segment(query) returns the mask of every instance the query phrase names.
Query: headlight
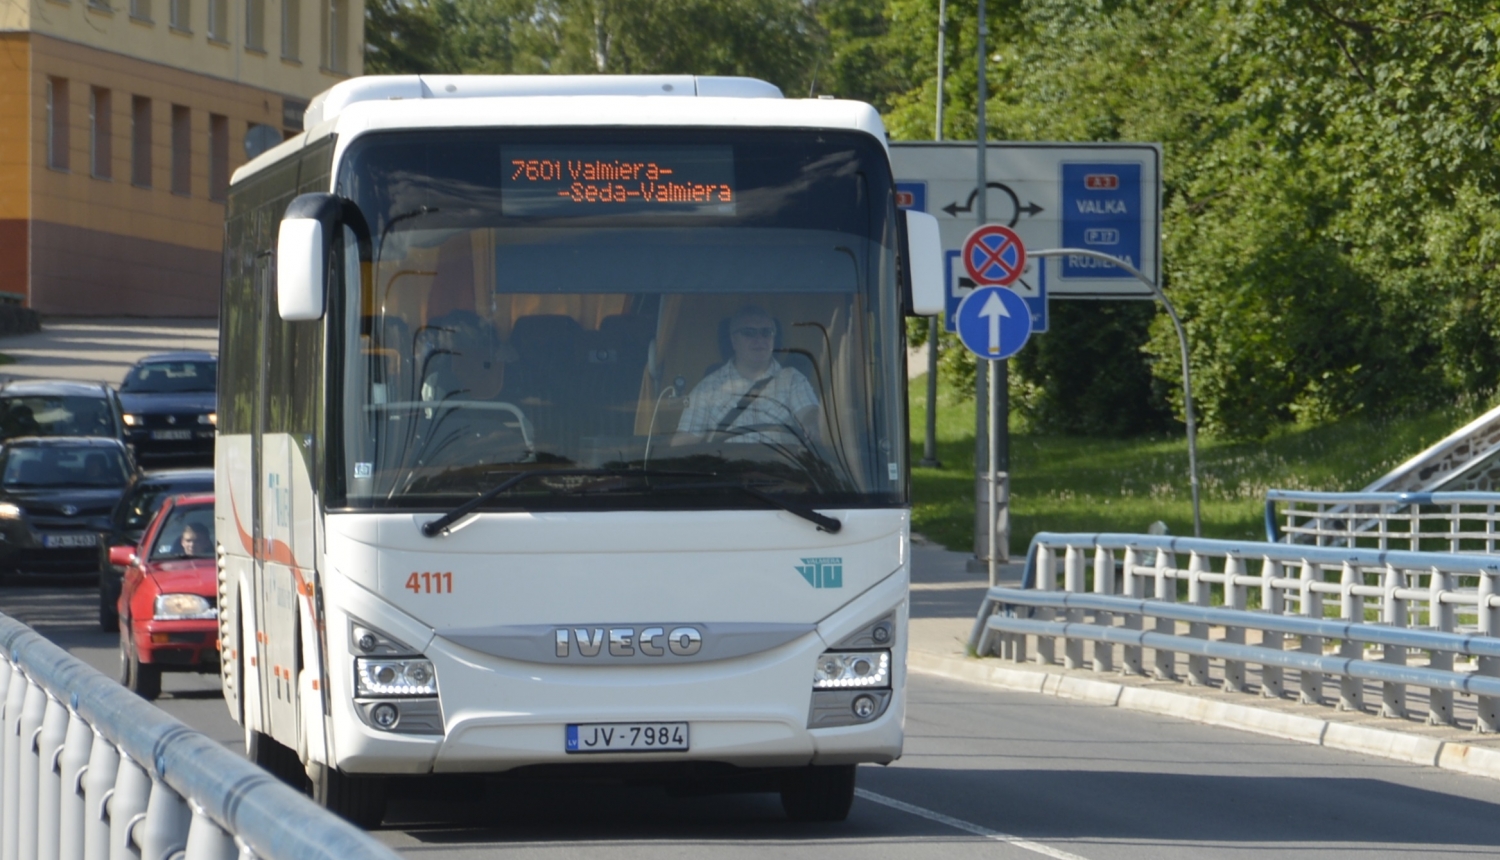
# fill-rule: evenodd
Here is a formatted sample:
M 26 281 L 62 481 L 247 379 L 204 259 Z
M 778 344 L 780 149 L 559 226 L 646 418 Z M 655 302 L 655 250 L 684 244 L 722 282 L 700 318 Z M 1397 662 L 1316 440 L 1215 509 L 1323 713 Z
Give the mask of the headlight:
M 435 674 L 432 662 L 424 659 L 386 659 L 356 658 L 356 696 L 433 696 L 437 694 Z
M 197 420 L 199 424 L 216 426 L 216 413 L 207 413 L 199 415 Z
M 153 616 L 157 620 L 217 619 L 217 610 L 206 598 L 195 594 L 176 593 L 158 595 L 155 599 Z
M 144 422 L 144 418 L 142 415 L 134 414 L 123 414 L 123 420 L 125 425 L 130 427 L 141 426 Z
M 17 505 L 10 503 L 0 503 L 0 519 L 20 519 L 23 515 L 24 511 Z
M 813 688 L 818 689 L 851 688 L 882 688 L 890 686 L 890 651 L 881 650 L 856 652 L 826 652 L 820 656 L 814 673 Z

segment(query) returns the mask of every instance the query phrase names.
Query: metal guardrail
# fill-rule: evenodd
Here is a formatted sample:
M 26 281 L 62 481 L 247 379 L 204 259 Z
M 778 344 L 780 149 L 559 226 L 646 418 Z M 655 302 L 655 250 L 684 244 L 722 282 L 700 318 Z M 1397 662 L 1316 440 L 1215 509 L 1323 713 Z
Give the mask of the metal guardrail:
M 1385 549 L 1400 547 L 1411 550 L 1500 553 L 1500 493 L 1480 492 L 1317 492 L 1268 489 L 1265 502 L 1265 527 L 1268 541 L 1323 546 L 1362 547 Z
M 1209 659 L 1223 660 L 1223 688 L 1247 693 L 1246 664 L 1261 665 L 1261 693 L 1271 698 L 1285 695 L 1283 670 L 1297 670 L 1301 701 L 1322 704 L 1324 676 L 1338 676 L 1340 708 L 1363 711 L 1364 680 L 1382 682 L 1381 714 L 1407 718 L 1407 685 L 1429 688 L 1429 723 L 1452 725 L 1454 691 L 1477 695 L 1479 731 L 1500 732 L 1500 558 L 1471 554 L 1324 547 L 1124 534 L 1039 534 L 1031 542 L 1022 588 L 991 588 L 982 602 L 968 643 L 973 654 L 1027 661 L 1028 636 L 1035 636 L 1038 661 L 1056 663 L 1055 640 L 1064 640 L 1063 664 L 1068 668 L 1084 667 L 1084 641 L 1093 641 L 1092 670 L 1143 674 L 1143 649 L 1152 649 L 1152 675 L 1176 680 L 1176 653 L 1187 654 L 1188 683 L 1209 685 Z M 1455 656 L 1473 659 L 1473 671 L 1455 671 Z M 1475 630 L 1465 630 L 1458 623 L 1462 615 L 1473 617 Z M 1379 660 L 1365 659 L 1367 645 L 1380 648 Z M 1410 665 L 1413 654 L 1426 657 L 1426 666 Z M 1247 639 L 1252 630 L 1260 633 L 1259 643 Z
M 14 619 L 0 615 L 0 699 L 3 703 L 3 742 L 0 746 L 0 857 L 4 860 L 178 860 L 227 860 L 256 857 L 265 860 L 394 860 L 396 853 L 211 739 L 152 706 Z

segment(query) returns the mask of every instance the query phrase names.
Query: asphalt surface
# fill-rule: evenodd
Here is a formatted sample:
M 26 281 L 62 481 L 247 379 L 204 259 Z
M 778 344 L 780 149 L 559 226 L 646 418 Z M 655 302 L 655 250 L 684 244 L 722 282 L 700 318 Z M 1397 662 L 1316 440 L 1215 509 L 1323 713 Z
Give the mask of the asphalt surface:
M 588 783 L 422 783 L 403 787 L 377 837 L 412 858 L 549 857 L 670 858 L 797 856 L 867 860 L 895 857 L 1126 860 L 1220 857 L 1395 858 L 1500 857 L 1500 782 L 1069 700 L 976 687 L 928 675 L 914 675 L 909 686 L 906 756 L 892 766 L 860 768 L 860 794 L 848 821 L 837 825 L 788 823 L 773 795 L 674 797 L 654 787 Z M 23 357 L 17 375 L 115 380 L 138 354 L 205 343 L 211 322 L 133 326 L 129 321 L 94 321 L 60 329 L 57 344 L 35 335 L 21 348 L 15 338 L 0 341 L 0 352 Z M 118 638 L 97 629 L 97 592 L 89 585 L 46 584 L 0 587 L 0 611 L 26 622 L 96 668 L 114 677 L 118 666 Z M 951 626 L 972 614 L 980 584 L 927 575 L 939 554 L 914 553 L 913 644 L 953 639 Z M 167 674 L 158 706 L 234 750 L 242 748 L 241 730 L 229 719 L 214 676 Z M 90 347 L 83 340 L 106 334 L 118 344 Z
M 787 822 L 774 795 L 676 797 L 659 788 L 616 784 L 507 782 L 406 785 L 377 836 L 405 856 L 454 858 L 594 856 L 616 858 L 786 855 L 868 859 L 882 857 L 1084 858 L 1088 860 L 1166 860 L 1211 857 L 1500 857 L 1500 783 L 1123 710 L 969 685 L 917 674 L 911 679 L 906 755 L 891 767 L 861 767 L 858 799 L 848 821 L 833 826 Z M 103 672 L 113 674 L 118 664 L 116 636 L 97 630 L 94 591 L 89 587 L 27 586 L 0 589 L 0 610 L 26 622 Z M 240 730 L 227 716 L 214 676 L 168 674 L 159 706 L 233 749 L 241 748 Z

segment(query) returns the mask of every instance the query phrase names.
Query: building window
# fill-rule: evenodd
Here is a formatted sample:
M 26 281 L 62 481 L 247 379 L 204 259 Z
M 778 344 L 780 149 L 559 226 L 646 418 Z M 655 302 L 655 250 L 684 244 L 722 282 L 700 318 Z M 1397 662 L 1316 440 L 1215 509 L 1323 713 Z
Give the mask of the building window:
M 151 22 L 151 0 L 130 0 L 130 17 L 143 21 Z
M 112 8 L 108 0 L 87 0 L 87 5 L 92 9 L 99 11 L 112 12 Z
M 226 116 L 211 113 L 209 124 L 209 155 L 210 161 L 209 194 L 210 198 L 217 201 L 226 200 L 229 181 L 229 122 Z
M 191 0 L 170 0 L 170 27 L 186 32 L 191 32 Z
M 346 71 L 348 16 L 348 0 L 322 0 L 324 5 L 322 51 L 322 66 L 326 69 L 338 72 Z
M 282 0 L 281 7 L 281 54 L 283 59 L 294 60 L 300 60 L 300 0 Z
M 172 131 L 171 154 L 171 189 L 174 194 L 191 195 L 191 113 L 188 107 L 173 104 L 171 111 Z
M 108 89 L 93 87 L 90 92 L 90 155 L 92 175 L 97 178 L 109 180 L 112 176 L 112 131 L 111 94 Z
M 265 51 L 264 31 L 265 27 L 265 0 L 246 0 L 245 47 L 250 50 Z
M 227 42 L 229 38 L 228 29 L 228 0 L 208 0 L 208 38 L 214 41 Z
M 69 133 L 68 80 L 50 77 L 47 79 L 46 100 L 47 122 L 47 163 L 50 168 L 65 171 L 69 169 Z
M 152 187 L 152 112 L 151 101 L 148 97 L 132 96 L 132 127 L 131 131 L 132 151 L 132 160 L 131 180 L 133 185 L 145 188 Z

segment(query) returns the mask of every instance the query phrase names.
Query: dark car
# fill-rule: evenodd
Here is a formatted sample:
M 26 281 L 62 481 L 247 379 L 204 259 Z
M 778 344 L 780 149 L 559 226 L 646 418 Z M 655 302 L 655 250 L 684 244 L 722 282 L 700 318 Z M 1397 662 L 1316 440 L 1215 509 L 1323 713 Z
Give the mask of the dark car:
M 138 546 L 121 545 L 110 548 L 110 560 L 124 565 L 126 571 L 118 608 L 120 615 L 120 680 L 125 686 L 150 701 L 160 695 L 162 671 L 213 673 L 219 672 L 217 605 L 217 566 L 215 557 L 213 495 L 172 496 L 151 522 Z
M 24 437 L 7 440 L 0 448 L 0 574 L 96 574 L 99 536 L 108 526 L 109 514 L 117 504 L 135 468 L 128 451 L 120 440 L 84 437 Z
M 124 439 L 123 415 L 119 398 L 109 386 L 99 383 L 67 381 L 12 381 L 0 385 L 0 440 L 25 436 L 91 436 Z
M 213 492 L 214 472 L 209 468 L 182 468 L 146 471 L 135 475 L 111 514 L 108 526 L 99 548 L 99 581 L 100 589 L 99 622 L 103 632 L 116 632 L 118 628 L 116 605 L 120 592 L 124 569 L 109 562 L 108 547 L 119 545 L 133 545 L 139 542 L 147 526 L 167 498 L 181 494 Z
M 128 372 L 119 390 L 127 439 L 141 460 L 190 460 L 212 463 L 216 418 L 217 358 L 210 353 L 193 351 L 159 354 L 143 358 Z

